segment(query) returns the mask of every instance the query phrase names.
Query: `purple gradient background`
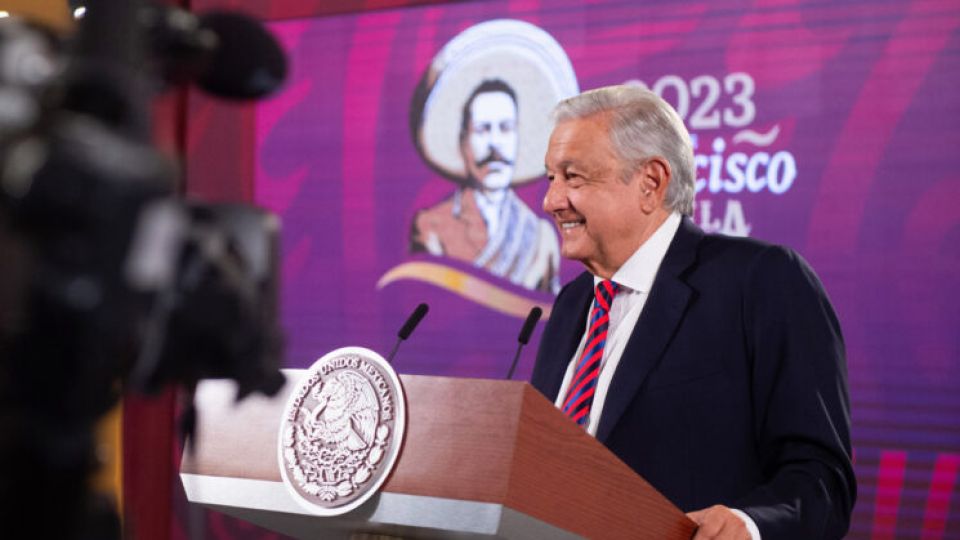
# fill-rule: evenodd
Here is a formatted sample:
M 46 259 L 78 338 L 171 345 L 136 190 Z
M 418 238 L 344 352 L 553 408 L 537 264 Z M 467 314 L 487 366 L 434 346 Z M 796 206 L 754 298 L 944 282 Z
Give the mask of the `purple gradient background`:
M 414 150 L 408 120 L 412 92 L 433 55 L 458 32 L 481 21 L 508 16 L 537 24 L 557 39 L 569 55 L 582 89 L 639 79 L 649 84 L 666 75 L 722 77 L 744 71 L 756 82 L 756 119 L 748 126 L 762 133 L 779 124 L 780 135 L 766 151 L 788 150 L 795 157 L 799 174 L 787 193 L 697 194 L 718 212 L 731 199 L 741 204 L 753 236 L 796 248 L 817 270 L 839 313 L 847 343 L 857 469 L 860 493 L 850 538 L 959 538 L 960 526 L 957 474 L 960 458 L 960 154 L 960 5 L 952 1 L 829 2 L 649 2 L 563 1 L 468 2 L 271 23 L 291 57 L 292 76 L 284 93 L 256 107 L 255 199 L 283 218 L 283 319 L 289 336 L 288 363 L 303 368 L 331 349 L 348 345 L 366 346 L 387 353 L 404 318 L 421 300 L 431 304 L 431 311 L 395 361 L 399 372 L 501 378 L 508 368 L 521 320 L 491 311 L 433 286 L 406 280 L 378 290 L 375 283 L 389 269 L 405 261 L 438 259 L 407 255 L 408 228 L 414 212 L 447 197 L 454 185 L 431 171 Z M 532 208 L 539 209 L 546 183 L 537 181 L 516 191 Z M 730 146 L 735 129 L 695 130 L 702 150 L 717 135 Z M 535 353 L 534 345 L 523 354 L 518 377 L 529 377 Z M 539 302 L 551 299 L 497 281 L 498 285 Z M 580 272 L 579 264 L 563 261 L 564 282 Z M 469 265 L 443 261 L 470 273 Z

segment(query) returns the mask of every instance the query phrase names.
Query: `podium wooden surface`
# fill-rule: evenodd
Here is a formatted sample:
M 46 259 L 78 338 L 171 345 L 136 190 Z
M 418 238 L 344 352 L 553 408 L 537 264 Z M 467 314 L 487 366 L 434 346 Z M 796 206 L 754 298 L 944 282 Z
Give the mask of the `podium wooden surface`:
M 180 473 L 190 500 L 298 538 L 349 538 L 358 531 L 409 538 L 612 538 L 689 540 L 695 525 L 679 510 L 592 437 L 562 415 L 553 405 L 525 382 L 401 375 L 408 406 L 407 431 L 398 463 L 379 494 L 355 510 L 337 518 L 315 517 L 294 502 L 283 487 L 277 457 L 279 420 L 288 395 L 303 372 L 287 371 L 288 385 L 272 400 L 256 395 L 234 406 L 231 382 L 205 381 L 198 390 L 199 430 L 195 454 L 184 456 Z

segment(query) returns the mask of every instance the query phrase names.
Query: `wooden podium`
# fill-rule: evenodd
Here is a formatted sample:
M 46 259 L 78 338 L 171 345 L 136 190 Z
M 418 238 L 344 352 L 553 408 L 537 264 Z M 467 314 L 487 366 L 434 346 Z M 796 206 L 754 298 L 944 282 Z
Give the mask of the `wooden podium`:
M 552 539 L 590 537 L 671 540 L 690 540 L 696 526 L 686 516 L 601 444 L 563 416 L 547 399 L 525 382 L 404 375 L 402 381 L 408 404 L 407 432 L 396 467 L 379 494 L 351 512 L 337 517 L 316 517 L 296 503 L 282 484 L 277 456 L 278 428 L 287 396 L 304 372 L 287 370 L 288 385 L 273 399 L 256 395 L 234 405 L 234 386 L 230 382 L 206 381 L 197 390 L 199 430 L 195 455 L 183 455 L 181 477 L 188 500 L 296 538 L 509 538 Z

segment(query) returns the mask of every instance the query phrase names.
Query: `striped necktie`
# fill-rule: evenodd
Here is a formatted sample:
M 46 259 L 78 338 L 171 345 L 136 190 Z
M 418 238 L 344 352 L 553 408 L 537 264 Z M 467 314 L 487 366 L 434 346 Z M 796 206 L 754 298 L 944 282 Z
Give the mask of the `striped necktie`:
M 609 280 L 604 280 L 596 285 L 594 302 L 590 317 L 590 322 L 586 344 L 576 366 L 562 410 L 565 414 L 580 425 L 586 427 L 596 387 L 609 324 L 609 311 L 614 297 L 619 290 L 619 285 Z

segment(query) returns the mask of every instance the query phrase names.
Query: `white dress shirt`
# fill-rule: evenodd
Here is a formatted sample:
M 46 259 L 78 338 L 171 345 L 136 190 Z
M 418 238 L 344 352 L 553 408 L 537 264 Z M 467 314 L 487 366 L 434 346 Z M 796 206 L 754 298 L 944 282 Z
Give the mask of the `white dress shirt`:
M 647 299 L 660 266 L 681 222 L 681 216 L 674 211 L 645 243 L 641 245 L 614 274 L 611 279 L 621 287 L 615 296 L 610 308 L 607 338 L 601 359 L 599 375 L 586 429 L 592 436 L 596 434 L 611 381 Z M 555 405 L 562 408 L 577 363 L 583 351 L 589 329 L 589 309 L 580 343 L 568 366 Z M 753 540 L 761 540 L 758 528 L 751 518 L 740 510 L 733 509 L 734 513 L 744 521 Z M 594 276 L 594 286 L 602 281 L 601 277 Z
M 674 211 L 661 225 L 613 275 L 612 280 L 621 287 L 611 305 L 607 338 L 601 359 L 599 375 L 587 426 L 588 433 L 595 436 L 611 380 L 649 294 L 660 265 L 681 221 L 680 215 Z M 568 367 L 556 401 L 557 407 L 562 407 L 577 362 L 584 348 L 589 328 L 589 312 L 584 322 L 583 337 Z M 602 281 L 601 277 L 594 276 L 594 285 Z

